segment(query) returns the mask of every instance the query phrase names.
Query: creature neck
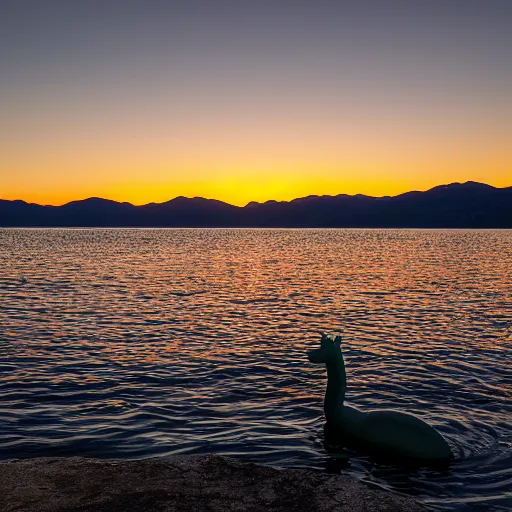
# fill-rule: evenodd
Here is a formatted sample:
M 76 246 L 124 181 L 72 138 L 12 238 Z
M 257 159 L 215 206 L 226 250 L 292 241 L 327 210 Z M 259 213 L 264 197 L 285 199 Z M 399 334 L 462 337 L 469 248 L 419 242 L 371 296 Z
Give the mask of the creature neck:
M 324 402 L 324 411 L 327 421 L 333 420 L 337 417 L 337 413 L 343 406 L 346 389 L 346 375 L 344 361 L 341 352 L 339 352 L 335 360 L 326 363 L 328 381 Z

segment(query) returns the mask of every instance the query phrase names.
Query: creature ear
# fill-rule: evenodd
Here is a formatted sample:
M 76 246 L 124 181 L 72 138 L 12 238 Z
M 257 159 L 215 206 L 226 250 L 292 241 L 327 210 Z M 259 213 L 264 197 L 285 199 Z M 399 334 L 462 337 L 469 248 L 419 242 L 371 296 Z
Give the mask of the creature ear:
M 329 336 L 327 333 L 323 332 L 321 334 L 321 346 L 325 346 L 327 343 L 331 341 Z
M 334 346 L 339 349 L 341 348 L 341 345 L 342 337 L 338 335 L 338 336 L 335 337 L 334 342 Z

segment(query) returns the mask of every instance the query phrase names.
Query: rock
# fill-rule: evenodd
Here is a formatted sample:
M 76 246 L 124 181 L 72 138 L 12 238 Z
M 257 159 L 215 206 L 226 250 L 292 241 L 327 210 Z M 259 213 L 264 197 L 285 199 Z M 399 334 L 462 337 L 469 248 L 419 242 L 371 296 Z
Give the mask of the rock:
M 259 465 L 244 463 L 216 455 L 169 456 L 168 457 L 133 461 L 78 458 L 45 458 L 0 462 L 0 510 L 4 512 L 15 511 L 72 511 L 89 512 L 142 511 L 147 512 L 180 511 L 336 511 L 422 511 L 426 509 L 411 498 L 369 486 L 348 475 L 336 475 L 300 469 L 287 469 L 279 470 Z

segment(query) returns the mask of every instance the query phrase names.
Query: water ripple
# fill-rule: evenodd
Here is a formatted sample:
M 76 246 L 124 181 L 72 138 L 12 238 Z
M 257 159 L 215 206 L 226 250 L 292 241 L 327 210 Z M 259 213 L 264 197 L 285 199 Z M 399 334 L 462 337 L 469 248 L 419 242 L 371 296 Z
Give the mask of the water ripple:
M 216 452 L 279 467 L 301 467 L 332 471 L 348 470 L 362 479 L 412 495 L 439 510 L 507 510 L 512 502 L 512 363 L 512 231 L 345 230 L 262 230 L 0 229 L 0 458 L 64 455 L 137 458 L 171 454 Z M 319 330 L 343 333 L 348 376 L 347 402 L 360 408 L 398 408 L 418 415 L 443 432 L 457 457 L 446 472 L 382 465 L 355 453 L 336 458 L 324 445 L 322 400 L 325 387 L 324 369 L 308 364 L 304 352 L 317 342 Z

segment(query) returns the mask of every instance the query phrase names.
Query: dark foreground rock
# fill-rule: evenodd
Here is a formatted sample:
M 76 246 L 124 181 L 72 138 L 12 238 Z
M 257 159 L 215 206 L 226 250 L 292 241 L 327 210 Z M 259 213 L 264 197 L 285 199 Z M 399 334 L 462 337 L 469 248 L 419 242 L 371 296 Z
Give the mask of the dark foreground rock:
M 410 498 L 368 486 L 348 475 L 336 475 L 297 469 L 278 470 L 259 465 L 242 463 L 216 455 L 200 456 L 181 456 L 134 461 L 75 458 L 44 458 L 0 463 L 0 508 L 1 512 L 16 511 L 145 511 L 281 511 L 285 510 L 308 511 L 424 511 L 425 509 Z

